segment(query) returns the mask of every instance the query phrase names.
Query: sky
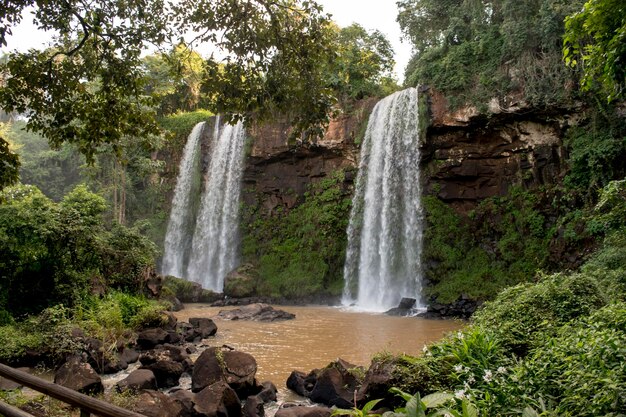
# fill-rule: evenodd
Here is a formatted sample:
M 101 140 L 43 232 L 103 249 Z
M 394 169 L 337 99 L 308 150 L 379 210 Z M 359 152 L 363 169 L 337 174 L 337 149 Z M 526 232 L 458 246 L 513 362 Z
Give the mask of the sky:
M 341 27 L 345 27 L 357 22 L 368 30 L 376 29 L 385 34 L 392 45 L 395 52 L 395 74 L 398 81 L 402 82 L 405 67 L 411 56 L 411 47 L 407 41 L 401 42 L 401 34 L 399 26 L 395 20 L 398 14 L 395 0 L 317 0 L 324 8 L 327 13 L 331 14 L 334 21 Z M 0 49 L 3 52 L 14 49 L 25 50 L 29 48 L 40 48 L 46 41 L 47 35 L 36 31 L 31 22 L 31 18 L 27 14 L 19 26 L 13 29 L 14 36 L 9 38 L 8 47 Z

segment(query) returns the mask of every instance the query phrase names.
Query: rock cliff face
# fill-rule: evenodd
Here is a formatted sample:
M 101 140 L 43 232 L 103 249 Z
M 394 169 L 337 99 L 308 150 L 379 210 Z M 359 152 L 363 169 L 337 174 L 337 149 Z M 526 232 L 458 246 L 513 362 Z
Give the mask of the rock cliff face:
M 310 184 L 340 169 L 352 170 L 358 165 L 358 139 L 364 130 L 369 115 L 377 100 L 369 99 L 357 103 L 352 111 L 334 118 L 330 123 L 324 137 L 311 144 L 304 144 L 298 141 L 290 143 L 290 127 L 286 121 L 252 127 L 249 132 L 252 140 L 244 174 L 243 197 L 244 204 L 261 206 L 265 214 L 271 214 L 279 207 L 290 209 L 298 203 Z M 354 175 L 346 175 L 346 181 L 353 181 Z
M 517 103 L 503 109 L 490 103 L 490 117 L 486 116 L 471 106 L 452 112 L 447 111 L 445 99 L 435 92 L 430 92 L 429 97 L 431 120 L 426 137 L 422 143 L 422 162 L 427 194 L 434 194 L 460 211 L 466 211 L 475 207 L 484 198 L 505 195 L 512 184 L 530 187 L 554 183 L 560 179 L 564 173 L 565 151 L 562 140 L 565 130 L 574 121 L 574 116 L 533 111 Z
M 529 187 L 553 183 L 562 177 L 564 169 L 565 152 L 562 141 L 565 130 L 574 120 L 573 116 L 538 113 L 516 103 L 504 109 L 491 105 L 489 118 L 471 106 L 449 113 L 445 100 L 440 94 L 430 91 L 428 95 L 430 124 L 422 141 L 422 170 L 426 193 L 434 194 L 461 212 L 469 211 L 485 198 L 506 195 L 512 184 Z M 249 204 L 261 204 L 266 213 L 271 213 L 278 207 L 291 208 L 298 203 L 309 184 L 339 169 L 354 169 L 358 163 L 359 144 L 355 142 L 364 132 L 369 114 L 376 103 L 374 98 L 357 104 L 352 112 L 332 120 L 324 137 L 314 144 L 289 143 L 289 126 L 285 121 L 252 128 L 249 133 L 253 139 L 244 174 L 244 203 Z M 347 175 L 347 181 L 353 180 L 353 175 Z

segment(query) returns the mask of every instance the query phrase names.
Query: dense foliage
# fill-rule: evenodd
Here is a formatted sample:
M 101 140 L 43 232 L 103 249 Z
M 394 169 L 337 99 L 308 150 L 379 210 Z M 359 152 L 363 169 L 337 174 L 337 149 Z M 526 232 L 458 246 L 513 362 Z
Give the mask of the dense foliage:
M 258 286 L 258 292 L 263 295 L 282 296 L 294 298 L 317 294 L 340 294 L 343 284 L 343 266 L 346 242 L 346 231 L 351 201 L 350 196 L 345 184 L 343 171 L 339 171 L 311 186 L 310 191 L 305 194 L 303 202 L 289 211 L 279 207 L 274 213 L 264 213 L 262 207 L 244 209 L 244 217 L 242 225 L 244 235 L 243 246 L 243 259 L 255 265 L 261 280 Z
M 511 93 L 520 93 L 523 100 L 534 106 L 547 106 L 561 103 L 572 95 L 574 79 L 571 72 L 562 62 L 562 40 L 565 17 L 579 10 L 585 0 L 482 0 L 478 1 L 456 0 L 402 0 L 398 2 L 399 10 L 398 21 L 405 35 L 415 47 L 415 54 L 406 70 L 406 83 L 410 85 L 425 84 L 435 87 L 449 98 L 453 107 L 468 104 L 485 104 L 493 97 L 498 99 L 500 105 L 511 104 Z
M 83 185 L 77 187 L 65 196 L 59 204 L 45 197 L 35 186 L 19 186 L 7 188 L 0 196 L 0 309 L 15 315 L 38 312 L 49 306 L 60 303 L 70 306 L 76 305 L 94 288 L 115 288 L 135 290 L 141 288 L 143 276 L 153 265 L 156 248 L 135 229 L 114 226 L 112 230 L 105 228 L 102 215 L 106 208 L 105 199 L 88 191 Z
M 567 17 L 563 53 L 567 64 L 573 67 L 581 66 L 583 73 L 581 84 L 584 90 L 600 91 L 606 98 L 608 102 L 618 99 L 623 98 L 626 87 L 626 36 L 626 7 L 621 0 L 589 0 L 584 5 L 582 9 Z
M 623 180 L 609 182 L 601 191 L 598 203 L 582 216 L 588 232 L 604 238 L 598 250 L 575 272 L 537 275 L 534 282 L 517 285 L 504 290 L 478 312 L 468 328 L 427 347 L 423 356 L 378 357 L 374 360 L 393 364 L 393 381 L 402 390 L 423 395 L 440 392 L 447 400 L 432 411 L 455 410 L 460 416 L 470 403 L 483 415 L 567 416 L 616 416 L 625 409 L 626 307 L 626 228 L 626 188 Z

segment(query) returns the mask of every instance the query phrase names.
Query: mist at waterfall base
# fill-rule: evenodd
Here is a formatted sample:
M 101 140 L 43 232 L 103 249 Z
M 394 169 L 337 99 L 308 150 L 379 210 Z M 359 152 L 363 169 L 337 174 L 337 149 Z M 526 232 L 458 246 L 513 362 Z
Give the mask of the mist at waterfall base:
M 344 305 L 367 311 L 384 311 L 397 306 L 402 297 L 416 298 L 420 303 L 421 275 L 422 224 L 421 191 L 419 169 L 418 91 L 414 88 L 409 88 L 382 99 L 373 109 L 362 144 L 358 173 L 348 229 L 348 243 L 344 268 L 345 284 L 342 301 Z
M 201 140 L 206 123 L 202 122 L 195 126 L 188 139 L 184 149 L 172 203 L 172 208 L 166 234 L 161 272 L 164 275 L 171 275 L 199 283 L 204 288 L 218 292 L 222 292 L 225 275 L 237 266 L 239 222 L 238 216 L 241 179 L 243 173 L 245 130 L 242 121 L 235 125 L 221 124 L 217 115 L 211 138 L 209 167 L 203 179 L 202 175 L 201 152 Z M 202 189 L 199 203 L 197 197 Z

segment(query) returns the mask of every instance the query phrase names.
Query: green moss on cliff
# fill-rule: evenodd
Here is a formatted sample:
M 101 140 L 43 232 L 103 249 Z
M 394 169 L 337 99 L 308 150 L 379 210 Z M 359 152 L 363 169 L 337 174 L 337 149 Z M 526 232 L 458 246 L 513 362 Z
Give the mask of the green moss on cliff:
M 299 297 L 315 294 L 340 294 L 343 284 L 342 273 L 346 243 L 346 231 L 351 202 L 349 193 L 345 186 L 345 177 L 343 171 L 338 171 L 317 183 L 313 184 L 304 196 L 304 201 L 290 210 L 280 207 L 269 214 L 263 211 L 259 203 L 254 207 L 244 207 L 242 224 L 243 234 L 243 252 L 244 260 L 253 264 L 257 267 L 260 277 L 258 289 L 260 295 Z

